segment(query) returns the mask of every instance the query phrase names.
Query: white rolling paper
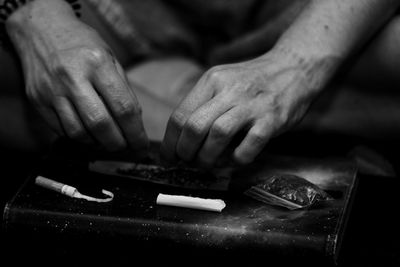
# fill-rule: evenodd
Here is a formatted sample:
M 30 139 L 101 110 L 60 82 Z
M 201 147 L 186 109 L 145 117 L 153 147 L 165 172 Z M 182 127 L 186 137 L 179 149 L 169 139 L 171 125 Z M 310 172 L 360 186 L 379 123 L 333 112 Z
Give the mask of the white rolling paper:
M 180 207 L 196 209 L 205 210 L 210 211 L 221 212 L 226 205 L 224 201 L 220 199 L 206 199 L 197 197 L 193 197 L 177 195 L 169 195 L 160 193 L 157 198 L 156 203 L 159 205 L 164 205 Z

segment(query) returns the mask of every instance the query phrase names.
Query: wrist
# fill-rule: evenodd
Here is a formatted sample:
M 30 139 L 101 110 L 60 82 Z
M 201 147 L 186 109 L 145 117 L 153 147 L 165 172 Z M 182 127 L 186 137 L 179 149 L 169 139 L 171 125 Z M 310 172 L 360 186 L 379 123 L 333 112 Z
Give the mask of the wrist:
M 9 25 L 17 25 L 23 23 L 25 23 L 30 20 L 37 20 L 46 18 L 48 16 L 57 16 L 61 17 L 74 15 L 74 9 L 81 7 L 77 2 L 73 5 L 68 4 L 68 1 L 62 0 L 33 0 L 29 1 L 25 0 L 26 3 L 14 8 L 8 18 L 6 22 L 6 27 L 9 27 Z M 76 14 L 79 15 L 78 11 Z
M 304 77 L 309 86 L 308 85 L 309 90 L 317 93 L 322 90 L 333 77 L 344 60 L 338 56 L 327 54 L 319 54 L 312 51 L 308 53 L 297 49 L 291 45 L 283 45 L 279 43 L 269 52 L 286 67 L 298 71 Z
M 22 41 L 24 41 L 31 36 L 37 36 L 49 34 L 48 37 L 52 37 L 49 33 L 54 32 L 54 29 L 66 22 L 76 21 L 77 19 L 71 6 L 65 0 L 35 0 L 26 3 L 25 5 L 21 6 L 10 15 L 5 23 L 6 30 L 9 37 L 14 46 L 19 50 L 24 45 Z

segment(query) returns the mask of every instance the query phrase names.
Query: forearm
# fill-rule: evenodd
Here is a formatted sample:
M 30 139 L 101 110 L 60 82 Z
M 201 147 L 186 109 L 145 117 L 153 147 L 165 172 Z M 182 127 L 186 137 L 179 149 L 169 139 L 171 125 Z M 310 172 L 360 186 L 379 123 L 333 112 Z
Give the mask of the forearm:
M 312 59 L 330 59 L 332 66 L 330 69 L 333 71 L 351 54 L 363 45 L 385 22 L 395 11 L 400 4 L 399 0 L 311 0 L 288 29 L 281 37 L 276 44 L 275 49 L 282 50 L 294 54 L 301 59 L 306 61 Z

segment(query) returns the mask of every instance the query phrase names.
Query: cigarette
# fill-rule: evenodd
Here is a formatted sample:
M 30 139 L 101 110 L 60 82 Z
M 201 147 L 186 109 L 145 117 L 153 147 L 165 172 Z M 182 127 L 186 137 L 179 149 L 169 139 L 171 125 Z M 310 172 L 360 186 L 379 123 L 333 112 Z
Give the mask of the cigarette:
M 171 206 L 188 208 L 195 209 L 210 211 L 220 212 L 224 209 L 226 205 L 224 201 L 220 199 L 206 199 L 197 197 L 193 197 L 177 195 L 169 195 L 160 193 L 157 198 L 156 203 L 159 205 L 166 205 Z

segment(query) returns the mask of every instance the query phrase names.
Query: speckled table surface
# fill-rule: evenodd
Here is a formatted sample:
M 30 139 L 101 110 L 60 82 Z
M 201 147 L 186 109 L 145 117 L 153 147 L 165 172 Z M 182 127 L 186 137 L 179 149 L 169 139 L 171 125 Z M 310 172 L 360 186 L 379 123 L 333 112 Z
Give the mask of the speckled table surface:
M 278 155 L 268 155 L 259 162 L 247 168 L 234 171 L 229 191 L 191 190 L 137 181 L 130 179 L 89 173 L 83 160 L 50 158 L 39 167 L 7 206 L 4 215 L 6 230 L 12 235 L 25 239 L 29 236 L 33 240 L 79 240 L 80 244 L 93 241 L 112 251 L 114 245 L 127 242 L 141 248 L 148 247 L 154 250 L 162 244 L 163 250 L 167 247 L 191 248 L 207 251 L 218 251 L 230 254 L 230 259 L 234 255 L 251 253 L 258 256 L 306 263 L 312 259 L 317 262 L 333 263 L 337 258 L 351 205 L 350 198 L 355 189 L 355 172 L 354 165 L 346 159 L 326 158 L 313 159 Z M 312 209 L 289 211 L 283 208 L 270 206 L 252 199 L 242 194 L 243 189 L 274 173 L 290 173 L 299 175 L 320 186 L 334 195 L 335 199 Z M 116 196 L 112 202 L 103 204 L 93 203 L 70 198 L 36 186 L 32 179 L 37 173 L 77 187 L 86 192 L 94 194 L 102 188 L 112 191 Z M 217 213 L 156 205 L 155 201 L 158 193 L 180 194 L 224 199 L 228 206 L 220 213 Z

